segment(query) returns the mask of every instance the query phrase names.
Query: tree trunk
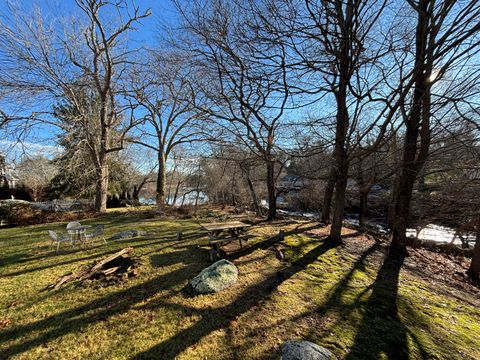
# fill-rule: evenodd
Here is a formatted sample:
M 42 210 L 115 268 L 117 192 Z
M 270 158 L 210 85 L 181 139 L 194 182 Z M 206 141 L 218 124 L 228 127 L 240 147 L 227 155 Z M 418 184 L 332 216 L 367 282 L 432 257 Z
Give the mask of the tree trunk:
M 254 210 L 257 216 L 261 216 L 260 206 L 259 205 L 257 196 L 255 192 L 255 187 L 254 189 L 253 183 L 250 178 L 249 173 L 246 173 L 246 178 L 249 190 L 252 200 Z
M 338 91 L 335 95 L 337 104 L 336 127 L 335 147 L 334 156 L 337 168 L 336 176 L 334 201 L 334 210 L 333 219 L 330 231 L 329 240 L 335 244 L 342 244 L 341 231 L 343 222 L 345 202 L 346 189 L 348 178 L 348 155 L 346 149 L 347 132 L 349 125 L 349 118 L 347 106 L 347 86 L 346 75 L 342 74 L 341 78 L 344 79 L 340 82 Z
M 237 201 L 235 193 L 236 191 L 236 175 L 234 171 L 232 178 L 231 190 L 231 205 L 234 207 L 238 206 L 237 205 Z
M 330 231 L 329 239 L 332 243 L 337 244 L 342 244 L 341 235 L 341 231 L 343 223 L 345 202 L 346 191 L 348 176 L 348 164 L 346 158 L 343 161 L 344 163 L 340 165 L 335 185 L 334 202 L 334 206 L 333 219 Z
M 415 83 L 411 110 L 406 122 L 406 127 L 403 156 L 401 166 L 401 170 L 398 182 L 398 187 L 394 194 L 396 195 L 392 231 L 392 238 L 391 247 L 392 251 L 406 253 L 406 245 L 407 241 L 406 232 L 413 189 L 415 181 L 419 171 L 423 166 L 428 155 L 430 140 L 430 90 L 427 83 L 432 71 L 432 67 L 427 63 L 428 53 L 426 55 L 428 26 L 429 22 L 427 9 L 428 1 L 421 1 L 419 7 L 416 34 L 415 73 Z M 420 134 L 420 150 L 417 142 Z
M 95 210 L 101 213 L 105 213 L 107 208 L 108 182 L 109 178 L 108 159 L 108 149 L 110 137 L 110 131 L 107 123 L 108 89 L 102 89 L 99 95 L 101 107 L 99 116 L 100 124 L 100 144 L 98 154 L 94 152 L 95 147 L 90 146 L 91 156 L 96 168 L 96 185 L 95 206 Z
M 181 183 L 180 179 L 178 182 L 177 180 L 177 183 L 171 205 L 174 206 L 176 203 L 178 196 L 179 190 Z
M 101 213 L 105 213 L 107 208 L 107 204 L 108 182 L 108 167 L 106 164 L 96 169 L 96 185 L 95 206 L 95 210 Z
M 199 163 L 197 173 L 198 174 L 197 179 L 196 187 L 195 192 L 196 190 L 196 196 L 194 206 L 194 213 L 196 216 L 198 208 L 198 203 L 200 191 L 200 172 L 201 168 Z
M 475 245 L 473 250 L 473 254 L 471 263 L 469 268 L 467 272 L 470 278 L 477 282 L 480 281 L 480 223 L 477 227 L 477 233 Z
M 197 214 L 198 206 L 199 195 L 200 193 L 198 186 L 197 185 L 196 192 L 196 196 L 194 204 L 194 212 L 195 216 Z
M 359 226 L 362 231 L 365 227 L 366 220 L 367 216 L 368 206 L 368 199 L 369 189 L 361 189 L 360 192 L 360 203 L 359 222 Z
M 268 203 L 269 207 L 267 220 L 274 220 L 276 217 L 276 201 L 275 180 L 274 165 L 274 161 L 268 160 L 267 163 L 267 178 L 266 182 L 268 194 Z
M 325 224 L 331 223 L 330 222 L 331 205 L 335 186 L 336 176 L 336 169 L 333 165 L 330 171 L 328 180 L 327 184 L 325 188 L 323 202 L 322 207 L 321 222 Z
M 133 191 L 132 194 L 132 199 L 136 201 L 139 201 L 139 193 L 141 189 L 142 188 L 137 187 L 137 185 L 134 185 Z
M 395 218 L 395 203 L 397 196 L 396 192 L 398 191 L 399 187 L 399 182 L 400 176 L 398 173 L 395 178 L 393 189 L 391 191 L 389 204 L 388 211 L 388 216 L 387 220 L 388 226 L 390 233 L 393 229 L 393 225 Z
M 391 246 L 395 251 L 406 252 L 406 244 L 407 242 L 406 233 L 408 222 L 409 211 L 415 176 L 409 176 L 405 174 L 411 172 L 411 169 L 404 169 L 400 179 L 398 192 L 397 193 L 397 197 L 395 201 L 394 214 L 392 230 L 392 239 Z
M 158 151 L 158 170 L 156 186 L 156 203 L 158 208 L 163 208 L 165 203 L 166 183 L 166 160 L 165 155 L 163 151 Z

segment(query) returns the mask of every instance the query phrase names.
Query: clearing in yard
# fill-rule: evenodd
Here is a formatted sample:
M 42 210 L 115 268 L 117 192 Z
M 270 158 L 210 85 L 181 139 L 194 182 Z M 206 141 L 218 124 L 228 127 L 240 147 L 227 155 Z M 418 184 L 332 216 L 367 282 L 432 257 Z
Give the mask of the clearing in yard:
M 114 213 L 81 222 L 88 225 L 104 224 L 106 237 L 124 230 L 133 229 L 147 231 L 147 236 L 117 240 L 82 249 L 65 247 L 57 254 L 49 249 L 48 230 L 64 231 L 65 222 L 0 230 L 0 358 L 31 359 L 279 359 L 281 344 L 290 339 L 306 339 L 330 349 L 340 359 L 480 359 L 480 310 L 479 289 L 467 281 L 462 272 L 467 260 L 411 249 L 410 256 L 404 259 L 385 257 L 387 243 L 345 228 L 345 246 L 331 247 L 324 242 L 328 229 L 314 222 L 298 221 L 280 221 L 256 224 L 247 230 L 253 237 L 240 253 L 233 253 L 229 259 L 239 268 L 238 282 L 234 286 L 215 294 L 192 296 L 183 291 L 188 282 L 210 263 L 206 235 L 177 237 L 176 232 L 191 234 L 199 229 L 197 220 L 179 220 L 148 218 L 139 213 Z M 138 261 L 138 276 L 110 284 L 94 281 L 68 283 L 56 290 L 43 290 L 61 277 L 127 247 L 134 248 L 132 254 Z M 282 228 L 286 236 L 277 247 L 286 257 L 280 262 L 271 247 L 273 237 Z

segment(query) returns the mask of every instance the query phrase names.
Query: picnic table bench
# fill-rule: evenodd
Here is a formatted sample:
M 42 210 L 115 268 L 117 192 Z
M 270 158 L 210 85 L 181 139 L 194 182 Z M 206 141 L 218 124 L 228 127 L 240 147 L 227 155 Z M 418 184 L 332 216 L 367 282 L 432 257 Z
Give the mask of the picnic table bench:
M 210 252 L 210 258 L 213 262 L 217 258 L 218 258 L 221 252 L 221 246 L 229 243 L 235 241 L 239 241 L 240 247 L 243 248 L 242 240 L 247 240 L 250 236 L 242 234 L 246 228 L 250 227 L 251 225 L 244 223 L 240 221 L 234 221 L 230 222 L 210 223 L 200 224 L 202 230 L 208 234 L 209 242 L 213 249 Z

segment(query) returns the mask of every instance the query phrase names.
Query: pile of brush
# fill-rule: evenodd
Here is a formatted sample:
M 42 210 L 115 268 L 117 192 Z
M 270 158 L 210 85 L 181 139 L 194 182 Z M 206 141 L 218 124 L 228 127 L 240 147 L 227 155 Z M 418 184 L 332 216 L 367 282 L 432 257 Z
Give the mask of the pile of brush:
M 129 253 L 134 250 L 132 248 L 125 248 L 83 269 L 76 272 L 71 272 L 62 276 L 53 284 L 49 285 L 46 289 L 57 289 L 67 283 L 74 281 L 99 280 L 109 283 L 112 282 L 122 281 L 137 275 L 137 263 L 135 259 L 131 258 Z

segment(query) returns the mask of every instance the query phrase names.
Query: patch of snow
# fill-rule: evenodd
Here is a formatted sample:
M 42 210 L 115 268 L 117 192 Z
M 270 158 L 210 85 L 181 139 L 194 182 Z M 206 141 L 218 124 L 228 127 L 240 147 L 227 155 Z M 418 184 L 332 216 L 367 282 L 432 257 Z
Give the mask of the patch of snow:
M 374 230 L 379 232 L 385 234 L 389 231 L 388 230 L 385 225 L 384 225 L 371 221 L 366 220 L 365 224 L 367 228 L 369 228 L 374 229 Z M 344 223 L 354 226 L 358 227 L 359 225 L 358 215 L 354 214 L 347 214 L 344 220 Z
M 447 227 L 433 224 L 429 224 L 423 228 L 417 233 L 417 229 L 407 229 L 406 236 L 413 236 L 421 240 L 425 240 L 434 241 L 440 243 L 451 243 L 453 240 L 453 244 L 458 245 L 462 244 L 460 237 L 456 233 L 454 229 Z M 475 235 L 472 234 L 466 235 L 461 234 L 465 240 L 470 241 L 475 241 Z
M 155 205 L 156 203 L 155 199 L 149 198 L 148 199 L 143 197 L 140 197 L 139 200 L 140 204 L 143 205 Z
M 291 216 L 302 217 L 312 219 L 319 218 L 320 216 L 320 214 L 319 213 L 311 212 L 293 211 L 283 210 L 277 210 L 277 213 L 283 215 Z

